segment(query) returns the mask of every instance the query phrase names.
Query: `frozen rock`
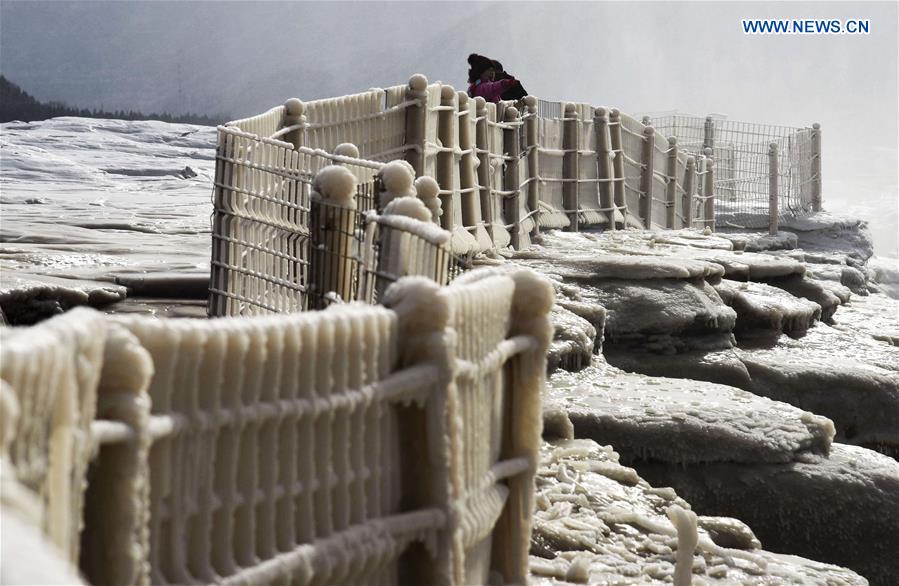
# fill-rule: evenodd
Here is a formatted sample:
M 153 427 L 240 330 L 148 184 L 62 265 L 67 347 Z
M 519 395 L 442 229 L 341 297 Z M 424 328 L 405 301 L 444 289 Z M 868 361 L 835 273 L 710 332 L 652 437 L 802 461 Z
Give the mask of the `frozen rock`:
M 873 255 L 873 242 L 866 221 L 855 218 L 823 211 L 783 221 L 780 226 L 781 230 L 795 233 L 798 239 L 798 247 L 808 251 L 817 251 L 830 252 L 839 251 L 863 260 L 867 259 Z
M 782 335 L 773 347 L 737 348 L 728 351 L 683 353 L 675 356 L 607 349 L 605 355 L 610 363 L 625 370 L 651 375 L 693 379 L 727 384 L 808 410 L 831 419 L 836 427 L 838 441 L 871 446 L 887 453 L 897 453 L 899 447 L 899 348 L 874 339 L 866 334 L 850 333 L 819 323 L 797 340 Z
M 550 317 L 554 328 L 554 335 L 547 357 L 547 363 L 548 373 L 560 368 L 573 373 L 591 364 L 594 352 L 594 348 L 597 341 L 597 329 L 585 319 L 579 316 L 557 303 L 552 309 Z
M 576 374 L 557 372 L 550 378 L 545 399 L 548 407 L 566 412 L 573 423 L 575 436 L 614 446 L 624 460 L 647 459 L 684 463 L 706 461 L 767 462 L 788 462 L 807 452 L 826 454 L 834 434 L 833 424 L 826 418 L 735 388 L 712 383 L 630 374 L 605 364 L 599 357 L 594 365 Z
M 796 248 L 799 240 L 795 234 L 788 232 L 780 232 L 775 235 L 770 235 L 764 232 L 730 232 L 727 227 L 717 229 L 716 236 L 729 240 L 732 244 L 734 250 L 743 250 L 747 252 L 762 252 L 776 250 L 791 250 Z
M 821 321 L 829 322 L 839 306 L 849 300 L 850 291 L 839 284 L 807 278 L 800 275 L 790 275 L 785 277 L 769 279 L 768 284 L 782 289 L 795 297 L 805 298 L 821 307 Z
M 870 286 L 872 282 L 877 290 L 894 299 L 899 299 L 899 262 L 896 258 L 876 257 L 871 257 L 868 261 L 866 269 Z
M 537 505 L 531 551 L 531 584 L 592 583 L 597 584 L 674 583 L 677 557 L 688 557 L 685 551 L 678 552 L 678 545 L 688 536 L 695 540 L 695 551 L 691 552 L 692 576 L 695 582 L 730 584 L 737 583 L 791 584 L 803 583 L 866 584 L 865 580 L 851 571 L 835 566 L 761 550 L 752 530 L 739 520 L 699 515 L 687 535 L 675 528 L 667 513 L 679 510 L 691 517 L 690 505 L 669 488 L 655 488 L 639 477 L 635 471 L 618 463 L 618 455 L 610 448 L 588 440 L 562 440 L 544 444 L 537 479 Z
M 726 348 L 732 345 L 731 333 L 736 321 L 736 312 L 725 304 L 712 286 L 700 279 L 687 281 L 671 279 L 643 280 L 605 279 L 581 286 L 583 297 L 606 308 L 608 312 L 605 327 L 605 340 L 610 343 L 631 345 L 658 352 L 672 352 L 695 348 Z
M 724 279 L 714 287 L 724 302 L 736 311 L 737 318 L 734 330 L 737 335 L 761 331 L 767 334 L 775 334 L 786 333 L 793 336 L 802 335 L 819 319 L 821 312 L 820 306 L 803 298 L 798 298 L 779 288 L 756 282 L 740 282 Z
M 64 312 L 74 307 L 85 305 L 100 308 L 124 299 L 127 291 L 125 287 L 109 283 L 62 278 L 20 272 L 0 271 L 0 306 L 9 324 L 16 325 L 28 325 Z
M 839 310 L 833 317 L 832 327 L 850 336 L 865 334 L 875 339 L 899 347 L 899 299 L 890 297 L 879 293 L 872 293 L 867 296 L 854 296 L 848 303 L 841 305 Z
M 899 462 L 864 448 L 833 443 L 829 456 L 808 454 L 799 461 L 787 463 L 710 463 L 679 465 L 657 462 L 634 463 L 640 474 L 650 482 L 670 485 L 704 514 L 734 516 L 749 524 L 767 549 L 799 555 L 848 567 L 869 579 L 872 585 L 892 585 L 899 574 L 899 558 L 895 555 L 896 529 L 899 525 Z

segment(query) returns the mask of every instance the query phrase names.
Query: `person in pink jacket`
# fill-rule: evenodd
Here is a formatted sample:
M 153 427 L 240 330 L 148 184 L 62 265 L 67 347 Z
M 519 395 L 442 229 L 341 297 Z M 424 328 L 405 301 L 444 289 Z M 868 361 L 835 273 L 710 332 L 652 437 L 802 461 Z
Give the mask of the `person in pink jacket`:
M 502 98 L 503 93 L 510 89 L 520 85 L 519 81 L 511 76 L 505 79 L 495 80 L 496 71 L 492 59 L 472 52 L 468 58 L 469 67 L 468 78 L 469 83 L 468 92 L 469 97 L 481 96 L 488 102 L 499 102 Z

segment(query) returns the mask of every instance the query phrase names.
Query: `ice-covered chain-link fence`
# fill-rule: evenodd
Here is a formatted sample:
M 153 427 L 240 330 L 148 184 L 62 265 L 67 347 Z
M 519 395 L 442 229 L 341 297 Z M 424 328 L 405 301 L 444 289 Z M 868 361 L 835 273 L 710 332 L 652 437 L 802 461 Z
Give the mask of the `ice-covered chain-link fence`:
M 0 329 L 4 341 L 0 377 L 0 454 L 4 475 L 4 507 L 11 488 L 23 484 L 41 496 L 35 521 L 92 583 L 113 584 L 151 583 L 306 584 L 486 583 L 494 576 L 506 583 L 524 583 L 528 574 L 528 551 L 541 418 L 540 404 L 551 326 L 552 287 L 530 271 L 496 272 L 481 268 L 446 288 L 424 278 L 402 278 L 384 292 L 383 306 L 339 305 L 324 311 L 231 320 L 174 320 L 138 317 L 108 317 L 83 308 L 31 328 Z
M 653 127 L 669 135 L 677 137 L 679 147 L 695 155 L 709 153 L 715 163 L 715 213 L 718 222 L 741 227 L 767 227 L 776 229 L 777 221 L 821 209 L 821 170 L 820 166 L 821 146 L 820 127 L 816 124 L 811 127 L 797 128 L 676 114 L 652 118 Z

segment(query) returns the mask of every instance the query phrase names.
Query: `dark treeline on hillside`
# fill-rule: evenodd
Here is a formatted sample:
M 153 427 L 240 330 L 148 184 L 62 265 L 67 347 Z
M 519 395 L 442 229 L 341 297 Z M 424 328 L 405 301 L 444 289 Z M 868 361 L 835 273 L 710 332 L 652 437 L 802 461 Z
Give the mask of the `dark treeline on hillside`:
M 21 121 L 25 122 L 38 121 L 61 116 L 132 120 L 158 120 L 166 122 L 184 123 L 213 126 L 226 122 L 229 118 L 225 115 L 211 116 L 194 114 L 176 115 L 165 113 L 159 114 L 155 113 L 147 114 L 130 110 L 103 111 L 72 107 L 62 102 L 40 102 L 5 77 L 0 74 L 0 122 Z

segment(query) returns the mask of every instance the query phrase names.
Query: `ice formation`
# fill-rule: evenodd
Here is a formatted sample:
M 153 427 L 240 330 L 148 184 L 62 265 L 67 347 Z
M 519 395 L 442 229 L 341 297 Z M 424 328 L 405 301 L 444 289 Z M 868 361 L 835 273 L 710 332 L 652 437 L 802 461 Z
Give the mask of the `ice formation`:
M 690 544 L 695 539 L 696 549 L 689 558 L 693 583 L 836 584 L 867 584 L 866 580 L 849 570 L 818 562 L 762 550 L 752 531 L 744 524 L 732 518 L 697 516 L 695 534 L 689 525 L 682 529 L 672 524 L 668 513 L 691 516 L 690 505 L 669 488 L 653 488 L 632 469 L 618 464 L 618 456 L 612 449 L 589 440 L 557 440 L 543 445 L 541 466 L 537 478 L 537 508 L 531 552 L 531 583 L 541 585 L 576 583 L 608 584 L 653 583 L 686 583 L 675 581 L 679 557 L 685 561 Z
M 90 438 L 90 426 L 95 414 L 97 390 L 106 335 L 106 323 L 102 315 L 84 308 L 78 308 L 30 328 L 0 328 L 0 378 L 7 385 L 3 393 L 15 396 L 19 414 L 14 438 L 6 451 L 16 479 L 40 498 L 40 526 L 50 540 L 72 562 L 77 561 L 84 486 L 89 458 L 93 448 Z M 10 422 L 4 416 L 4 427 Z
M 895 554 L 897 520 L 899 516 L 899 464 L 893 459 L 863 448 L 833 443 L 829 456 L 809 454 L 790 463 L 760 463 L 752 464 L 723 462 L 681 465 L 659 462 L 636 463 L 639 473 L 651 483 L 662 483 L 673 486 L 679 494 L 705 513 L 734 516 L 749 524 L 766 547 L 778 551 L 819 559 L 851 568 L 870 580 L 871 584 L 889 585 L 894 583 L 899 567 Z

